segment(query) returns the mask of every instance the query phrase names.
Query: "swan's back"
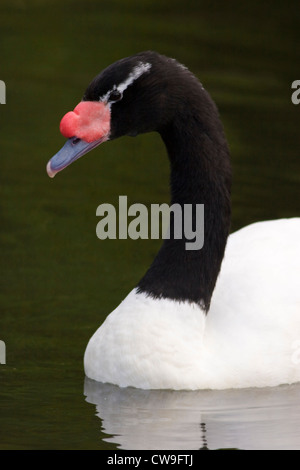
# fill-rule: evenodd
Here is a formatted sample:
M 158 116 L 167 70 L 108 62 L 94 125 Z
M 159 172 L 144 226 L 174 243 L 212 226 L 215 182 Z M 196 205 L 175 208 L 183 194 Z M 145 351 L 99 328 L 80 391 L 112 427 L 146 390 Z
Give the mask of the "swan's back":
M 229 237 L 225 255 L 207 319 L 205 335 L 209 350 L 219 349 L 220 356 L 227 357 L 222 363 L 226 371 L 226 364 L 230 365 L 232 380 L 231 386 L 267 386 L 300 381 L 300 284 L 299 279 L 300 241 L 300 218 L 294 218 L 255 223 L 240 230 Z

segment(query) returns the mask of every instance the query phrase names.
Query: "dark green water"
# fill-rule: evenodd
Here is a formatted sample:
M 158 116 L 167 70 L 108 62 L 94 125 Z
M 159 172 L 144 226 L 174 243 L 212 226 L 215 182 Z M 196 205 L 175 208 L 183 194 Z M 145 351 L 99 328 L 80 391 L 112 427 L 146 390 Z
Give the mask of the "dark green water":
M 236 229 L 254 221 L 300 215 L 299 183 L 300 179 L 299 139 L 300 107 L 291 103 L 291 83 L 299 77 L 299 7 L 295 1 L 231 2 L 201 1 L 182 1 L 86 0 L 1 0 L 0 9 L 1 65 L 0 79 L 5 81 L 7 89 L 7 104 L 1 106 L 0 129 L 1 226 L 0 337 L 6 344 L 6 365 L 0 365 L 0 449 L 112 449 L 125 440 L 129 449 L 135 447 L 131 423 L 142 424 L 145 415 L 136 414 L 133 407 L 130 416 L 117 412 L 127 408 L 128 391 L 110 391 L 116 411 L 108 417 L 101 414 L 101 398 L 108 390 L 93 392 L 85 389 L 82 359 L 87 341 L 109 312 L 113 310 L 143 275 L 160 245 L 159 241 L 144 240 L 100 241 L 96 236 L 96 207 L 103 202 L 117 203 L 119 195 L 127 195 L 129 204 L 168 202 L 168 164 L 163 145 L 155 134 L 123 139 L 103 145 L 50 181 L 45 170 L 46 162 L 65 143 L 57 128 L 61 117 L 78 103 L 88 82 L 103 68 L 118 59 L 146 49 L 153 49 L 176 58 L 193 70 L 217 102 L 230 145 L 234 172 L 232 229 Z M 269 420 L 269 397 L 266 391 L 256 392 L 261 409 L 260 418 L 237 412 L 230 416 L 218 408 L 223 433 L 214 432 L 213 425 L 208 442 L 213 447 L 245 447 L 252 442 L 251 437 L 264 430 L 260 441 L 267 447 L 280 447 L 280 416 L 286 416 L 282 403 L 294 412 L 286 414 L 298 419 L 300 413 L 293 396 L 298 389 L 280 388 L 273 404 L 273 417 L 279 409 L 278 432 L 274 438 L 274 423 Z M 176 443 L 184 448 L 203 447 L 203 442 L 196 432 L 189 435 L 184 418 L 175 435 Z M 194 397 L 186 406 L 185 399 L 171 391 L 169 397 L 162 397 L 172 411 L 194 407 Z M 300 447 L 296 421 L 294 426 L 285 426 L 285 437 L 292 448 Z M 233 422 L 247 429 L 248 418 L 253 426 L 242 442 L 235 438 Z M 206 396 L 198 393 L 194 427 L 200 426 L 201 402 L 206 410 Z M 149 409 L 149 393 L 130 399 L 139 401 L 139 409 Z M 171 445 L 173 432 L 161 428 L 161 442 Z

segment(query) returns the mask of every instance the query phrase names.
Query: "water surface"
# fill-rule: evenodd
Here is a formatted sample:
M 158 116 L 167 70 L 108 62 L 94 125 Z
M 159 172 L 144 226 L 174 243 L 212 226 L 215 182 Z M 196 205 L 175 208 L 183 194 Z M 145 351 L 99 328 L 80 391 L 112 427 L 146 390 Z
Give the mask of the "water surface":
M 124 389 L 111 385 L 101 384 L 86 378 L 85 389 L 86 400 L 96 406 L 97 416 L 101 419 L 102 429 L 109 437 L 104 438 L 105 442 L 116 443 L 120 449 L 143 449 L 202 450 L 231 449 L 260 450 L 267 449 L 278 450 L 300 449 L 300 417 L 299 398 L 300 388 L 299 384 L 272 388 L 216 391 L 147 391 L 130 388 Z

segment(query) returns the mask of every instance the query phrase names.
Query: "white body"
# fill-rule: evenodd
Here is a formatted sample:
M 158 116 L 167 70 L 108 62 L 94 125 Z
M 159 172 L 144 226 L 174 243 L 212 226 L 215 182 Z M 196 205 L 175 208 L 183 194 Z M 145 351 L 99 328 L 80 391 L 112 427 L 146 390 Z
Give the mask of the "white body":
M 129 386 L 146 389 L 217 389 L 272 386 L 300 381 L 300 218 L 255 223 L 231 235 L 228 240 L 225 255 L 212 299 L 211 307 L 207 315 L 195 304 L 164 299 L 154 299 L 133 290 L 127 297 L 106 319 L 90 340 L 84 356 L 85 374 L 96 381 L 113 383 L 122 387 Z

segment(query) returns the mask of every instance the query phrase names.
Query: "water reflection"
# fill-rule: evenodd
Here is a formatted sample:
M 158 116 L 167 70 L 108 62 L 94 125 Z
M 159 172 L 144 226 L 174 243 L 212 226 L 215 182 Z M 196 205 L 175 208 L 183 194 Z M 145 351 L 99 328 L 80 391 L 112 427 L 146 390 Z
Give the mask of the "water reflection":
M 98 383 L 86 378 L 84 386 L 86 401 L 96 406 L 96 414 L 102 421 L 102 431 L 110 436 L 104 441 L 115 443 L 122 449 L 146 449 L 157 450 L 162 449 L 181 450 L 233 448 L 244 449 L 300 449 L 300 384 L 272 388 L 216 391 L 179 392 L 175 391 L 147 391 L 130 388 L 122 389 L 112 385 Z

